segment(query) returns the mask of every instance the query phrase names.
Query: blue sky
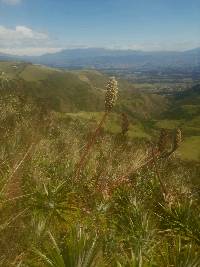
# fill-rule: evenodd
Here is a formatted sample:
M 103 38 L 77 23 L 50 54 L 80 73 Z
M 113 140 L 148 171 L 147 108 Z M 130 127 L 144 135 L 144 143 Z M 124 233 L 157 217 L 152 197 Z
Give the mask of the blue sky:
M 186 50 L 200 46 L 200 0 L 0 0 L 0 51 L 15 54 L 28 54 L 32 55 L 58 51 L 64 48 L 89 47 L 104 47 L 113 49 L 156 50 Z

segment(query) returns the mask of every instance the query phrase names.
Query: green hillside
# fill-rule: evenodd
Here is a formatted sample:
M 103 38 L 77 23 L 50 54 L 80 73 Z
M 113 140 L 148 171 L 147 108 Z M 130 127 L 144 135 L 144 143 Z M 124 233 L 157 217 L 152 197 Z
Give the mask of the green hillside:
M 68 71 L 46 67 L 44 66 L 25 63 L 7 62 L 0 62 L 0 75 L 5 87 L 10 88 L 4 91 L 4 96 L 10 91 L 14 98 L 19 102 L 18 106 L 22 105 L 22 102 L 31 103 L 37 113 L 50 112 L 55 112 L 52 114 L 59 114 L 68 121 L 78 121 L 84 123 L 93 123 L 98 121 L 101 113 L 104 109 L 104 103 L 105 85 L 108 79 L 106 75 L 94 70 Z M 187 159 L 198 160 L 200 156 L 195 144 L 199 143 L 200 133 L 200 99 L 198 86 L 180 95 L 176 95 L 168 99 L 166 97 L 154 94 L 149 94 L 141 93 L 133 84 L 121 79 L 119 81 L 119 99 L 111 117 L 105 126 L 105 130 L 113 134 L 120 133 L 121 113 L 126 113 L 129 118 L 130 125 L 128 134 L 130 138 L 135 138 L 143 140 L 148 140 L 152 137 L 157 136 L 161 128 L 172 130 L 178 127 L 182 129 L 185 140 L 184 146 L 181 150 L 181 155 L 183 159 Z
M 167 98 L 153 94 L 144 94 L 136 90 L 133 85 L 123 80 L 119 81 L 119 96 L 116 100 L 118 90 L 117 81 L 95 71 L 71 71 L 57 70 L 30 64 L 19 64 L 16 69 L 12 63 L 1 63 L 0 85 L 0 267 L 45 267 L 49 266 L 60 267 L 70 266 L 105 267 L 154 267 L 199 266 L 200 260 L 199 254 L 200 242 L 199 168 L 198 101 L 198 92 L 191 90 L 189 97 L 183 95 Z M 168 129 L 167 140 L 165 134 L 160 135 L 160 128 Z M 181 113 L 182 107 L 188 113 L 188 117 Z M 182 144 L 181 131 L 176 127 L 181 127 L 184 140 Z
M 200 148 L 199 150 L 200 144 L 200 85 L 197 85 L 189 90 L 176 94 L 171 98 L 171 102 L 166 112 L 163 113 L 162 116 L 163 119 L 156 122 L 156 128 L 161 128 L 172 129 L 177 127 L 181 128 L 184 134 L 184 143 L 181 150 L 182 157 L 185 159 L 190 159 L 199 161 L 200 157 Z
M 57 112 L 67 113 L 78 112 L 101 112 L 104 108 L 104 103 L 105 85 L 108 79 L 108 77 L 96 71 L 91 70 L 75 71 L 64 71 L 37 65 L 9 62 L 0 62 L 0 73 L 3 73 L 8 79 L 13 89 L 18 88 L 17 83 L 20 83 L 20 88 L 24 90 L 24 94 L 37 98 L 35 101 L 46 102 L 46 105 L 51 109 Z M 135 89 L 133 85 L 120 79 L 119 86 L 119 101 L 114 111 L 119 114 L 126 112 L 134 122 L 140 120 L 145 120 L 156 114 L 160 114 L 165 108 L 167 103 L 164 97 L 157 95 L 146 95 L 139 92 Z M 159 107 L 161 103 L 162 108 Z M 18 93 L 16 89 L 16 94 Z
M 6 62 L 0 62 L 0 73 L 5 73 L 3 74 L 12 80 L 22 79 L 26 87 L 31 87 L 35 86 L 38 96 L 51 99 L 56 102 L 57 101 L 59 111 L 63 112 L 86 111 L 102 111 L 103 107 L 104 88 L 108 77 L 97 71 L 90 70 L 76 71 L 67 71 L 50 68 L 42 66 L 22 63 Z M 135 90 L 134 86 L 126 81 L 120 80 L 119 84 L 120 94 L 120 101 L 115 111 L 120 112 L 125 109 L 129 113 L 138 117 L 143 118 L 149 117 L 154 114 L 160 113 L 166 107 L 166 102 L 164 98 L 157 95 L 148 95 L 142 94 Z M 158 102 L 162 105 L 162 109 L 157 107 Z

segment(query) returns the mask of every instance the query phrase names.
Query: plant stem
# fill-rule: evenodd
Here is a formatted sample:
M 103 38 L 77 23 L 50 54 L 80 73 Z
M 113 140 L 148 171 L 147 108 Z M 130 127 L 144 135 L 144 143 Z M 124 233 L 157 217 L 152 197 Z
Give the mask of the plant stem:
M 168 194 L 167 193 L 166 187 L 161 178 L 160 175 L 157 164 L 156 159 L 155 153 L 153 149 L 152 148 L 152 153 L 153 163 L 155 168 L 156 176 L 157 174 L 157 179 L 158 179 L 160 184 L 163 197 L 164 197 Z
M 76 179 L 78 179 L 80 174 L 80 172 L 84 166 L 84 164 L 88 154 L 89 154 L 90 150 L 93 146 L 98 136 L 102 126 L 104 123 L 108 115 L 108 112 L 105 112 L 103 116 L 96 129 L 89 140 L 85 148 L 85 150 L 82 155 L 77 165 L 76 171 L 75 174 Z

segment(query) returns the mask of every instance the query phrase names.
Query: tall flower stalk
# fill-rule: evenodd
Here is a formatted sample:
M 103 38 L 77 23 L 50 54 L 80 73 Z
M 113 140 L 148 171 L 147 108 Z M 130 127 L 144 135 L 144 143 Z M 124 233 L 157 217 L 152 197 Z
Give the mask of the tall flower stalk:
M 81 171 L 83 168 L 88 155 L 95 142 L 98 137 L 102 127 L 105 122 L 108 115 L 112 110 L 116 102 L 118 95 L 118 83 L 115 77 L 111 77 L 108 82 L 106 86 L 105 105 L 105 110 L 103 115 L 99 123 L 93 133 L 87 144 L 83 153 L 77 165 L 76 172 L 76 176 L 75 174 L 76 179 L 78 179 Z
M 124 113 L 122 113 L 122 117 L 121 130 L 122 135 L 124 136 L 128 133 L 129 129 L 129 121 L 127 115 Z
M 182 142 L 182 133 L 181 129 L 177 128 L 179 129 L 176 129 L 176 131 L 174 139 L 173 149 L 174 151 L 178 149 L 180 146 Z
M 118 83 L 116 79 L 114 78 L 116 77 L 111 77 L 106 87 L 105 104 L 105 113 L 107 113 L 111 112 L 117 100 L 118 94 Z

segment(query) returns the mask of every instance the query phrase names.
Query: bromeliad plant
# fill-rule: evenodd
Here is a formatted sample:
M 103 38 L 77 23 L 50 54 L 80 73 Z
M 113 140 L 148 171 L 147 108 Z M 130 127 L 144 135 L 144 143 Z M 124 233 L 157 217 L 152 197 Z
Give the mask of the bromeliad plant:
M 63 240 L 59 245 L 53 236 L 49 231 L 49 236 L 51 243 L 51 245 L 47 247 L 45 251 L 41 252 L 35 249 L 35 253 L 38 257 L 38 264 L 41 259 L 41 264 L 44 263 L 46 267 L 99 267 L 104 265 L 100 265 L 100 254 L 101 256 L 100 243 L 97 234 L 90 233 L 89 231 L 80 226 L 75 226 L 70 229 L 69 233 Z
M 88 142 L 80 159 L 77 165 L 76 171 L 75 174 L 76 180 L 80 178 L 79 177 L 80 173 L 84 166 L 84 164 L 89 153 L 99 135 L 101 128 L 105 122 L 109 114 L 112 110 L 116 102 L 118 94 L 118 83 L 115 77 L 111 77 L 106 87 L 105 104 L 105 110 L 103 116 Z
M 176 129 L 172 142 L 171 139 L 172 139 L 166 129 L 161 129 L 159 140 L 157 144 L 152 144 L 150 150 L 140 163 L 141 164 L 133 164 L 133 162 L 129 163 L 132 165 L 128 169 L 124 171 L 124 174 L 113 181 L 107 186 L 106 191 L 111 193 L 117 188 L 124 184 L 130 184 L 130 177 L 145 167 L 152 165 L 154 167 L 159 181 L 163 196 L 165 199 L 168 194 L 166 187 L 159 174 L 157 166 L 157 162 L 165 158 L 169 158 L 179 147 L 182 141 L 182 133 L 180 129 Z M 75 172 L 75 179 L 76 183 L 80 178 L 80 175 L 84 168 L 87 158 L 99 135 L 102 127 L 113 108 L 116 102 L 118 94 L 118 84 L 115 77 L 111 77 L 106 87 L 105 104 L 105 111 L 101 120 L 85 146 L 84 150 L 77 164 Z M 122 115 L 121 134 L 124 138 L 127 133 L 129 129 L 129 121 L 127 116 L 123 113 Z

